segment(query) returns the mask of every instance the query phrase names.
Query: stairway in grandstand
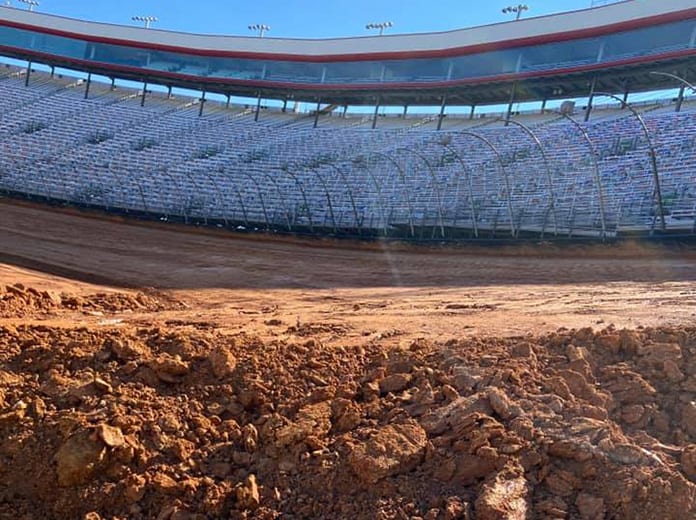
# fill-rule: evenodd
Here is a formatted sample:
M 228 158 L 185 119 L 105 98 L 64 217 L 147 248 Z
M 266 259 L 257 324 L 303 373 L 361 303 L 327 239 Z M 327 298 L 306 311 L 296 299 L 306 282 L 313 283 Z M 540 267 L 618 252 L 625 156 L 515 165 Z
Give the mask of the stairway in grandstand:
M 498 121 L 448 117 L 441 133 L 432 129 L 433 118 L 384 117 L 384 127 L 371 130 L 368 117 L 344 118 L 325 113 L 318 129 L 307 123 L 307 116 L 268 110 L 255 122 L 253 110 L 207 103 L 202 117 L 197 102 L 151 94 L 142 107 L 138 92 L 94 84 L 87 100 L 82 83 L 35 73 L 26 87 L 23 75 L 9 69 L 0 73 L 0 189 L 9 193 L 186 221 L 212 221 L 221 225 L 330 232 L 343 230 L 371 234 L 499 236 L 504 235 L 610 236 L 634 230 L 651 231 L 658 225 L 654 181 L 646 139 L 636 119 L 627 111 L 598 109 L 597 117 L 581 125 L 598 154 L 596 160 L 580 129 L 554 114 L 520 117 L 540 140 L 542 147 L 519 125 L 506 126 Z M 693 230 L 696 204 L 696 111 L 688 103 L 680 114 L 654 105 L 643 110 L 657 154 L 664 208 L 669 229 Z

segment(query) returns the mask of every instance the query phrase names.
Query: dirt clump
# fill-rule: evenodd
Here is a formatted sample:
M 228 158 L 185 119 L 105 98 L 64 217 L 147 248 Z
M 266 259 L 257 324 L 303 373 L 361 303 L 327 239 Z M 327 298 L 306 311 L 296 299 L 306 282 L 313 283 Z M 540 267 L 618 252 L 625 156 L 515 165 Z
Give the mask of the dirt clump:
M 55 314 L 76 311 L 83 313 L 96 315 L 129 312 L 157 312 L 166 310 L 183 308 L 184 304 L 169 296 L 154 290 L 140 291 L 131 293 L 119 292 L 101 292 L 82 296 L 65 292 L 38 289 L 24 286 L 21 282 L 0 288 L 0 318 L 27 317 L 39 314 Z
M 424 340 L 385 344 L 371 338 L 358 345 L 326 347 L 303 334 L 268 340 L 247 333 L 143 323 L 113 327 L 60 328 L 41 325 L 0 326 L 0 517 L 35 518 L 359 518 L 464 519 L 639 518 L 682 519 L 696 513 L 696 328 L 647 328 L 635 330 L 561 330 L 547 335 L 512 338 L 471 337 L 436 343 Z

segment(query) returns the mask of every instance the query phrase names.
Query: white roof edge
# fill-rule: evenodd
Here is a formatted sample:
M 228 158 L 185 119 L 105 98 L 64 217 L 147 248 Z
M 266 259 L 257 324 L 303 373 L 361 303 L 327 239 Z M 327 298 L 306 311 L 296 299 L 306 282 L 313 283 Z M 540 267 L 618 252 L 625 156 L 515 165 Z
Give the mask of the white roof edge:
M 204 35 L 108 24 L 66 18 L 8 7 L 0 6 L 0 20 L 89 36 L 147 44 L 223 52 L 262 53 L 305 56 L 341 55 L 433 51 L 472 46 L 585 30 L 678 12 L 696 7 L 693 0 L 628 0 L 605 6 L 464 29 L 443 32 L 330 39 L 291 39 Z

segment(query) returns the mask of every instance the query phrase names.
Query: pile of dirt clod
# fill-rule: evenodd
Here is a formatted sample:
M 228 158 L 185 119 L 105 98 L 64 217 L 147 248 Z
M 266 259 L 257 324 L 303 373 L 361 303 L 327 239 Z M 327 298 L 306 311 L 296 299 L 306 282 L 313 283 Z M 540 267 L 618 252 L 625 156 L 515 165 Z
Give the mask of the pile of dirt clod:
M 254 337 L 180 328 L 63 329 L 35 326 L 0 327 L 0 516 L 4 518 L 154 518 L 165 520 L 220 518 L 510 519 L 601 518 L 682 519 L 696 515 L 696 329 L 562 331 L 542 337 L 464 339 L 436 345 L 424 339 L 389 349 L 374 340 L 361 346 L 328 348 L 314 338 L 263 343 Z
M 103 292 L 85 296 L 45 290 L 40 290 L 18 283 L 0 288 L 0 317 L 24 317 L 40 313 L 53 313 L 63 310 L 102 313 L 114 313 L 128 311 L 150 312 L 181 308 L 182 304 L 163 294 L 159 294 L 155 291 L 130 293 L 118 292 L 107 293 Z

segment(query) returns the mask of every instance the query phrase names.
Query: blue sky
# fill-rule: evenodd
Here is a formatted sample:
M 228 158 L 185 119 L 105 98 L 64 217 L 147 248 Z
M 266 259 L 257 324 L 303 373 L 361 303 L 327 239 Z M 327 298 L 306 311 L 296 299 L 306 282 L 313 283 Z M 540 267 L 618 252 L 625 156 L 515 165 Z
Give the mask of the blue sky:
M 462 0 L 320 0 L 83 0 L 40 0 L 38 11 L 72 17 L 121 24 L 131 24 L 132 15 L 155 15 L 160 21 L 153 26 L 164 29 L 206 33 L 249 35 L 248 24 L 263 23 L 273 27 L 268 36 L 287 37 L 343 37 L 369 34 L 364 28 L 367 22 L 393 21 L 394 26 L 388 33 L 401 33 L 448 30 L 503 21 L 512 15 L 502 15 L 501 9 L 509 5 L 517 5 L 520 1 L 496 0 L 490 1 Z M 529 0 L 526 16 L 535 16 L 589 7 L 592 0 Z M 20 6 L 19 0 L 11 0 L 14 6 Z

